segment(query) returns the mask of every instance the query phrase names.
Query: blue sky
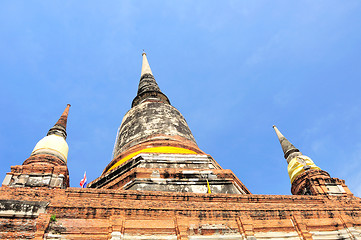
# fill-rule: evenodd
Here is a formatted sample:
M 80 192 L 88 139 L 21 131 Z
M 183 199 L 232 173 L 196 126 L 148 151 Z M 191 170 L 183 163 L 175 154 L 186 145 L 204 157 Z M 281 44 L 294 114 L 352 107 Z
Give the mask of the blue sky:
M 201 149 L 212 156 L 223 168 L 231 169 L 253 194 L 290 194 L 290 183 L 282 151 L 272 127 L 274 123 L 289 140 L 320 167 L 335 177 L 343 179 L 354 194 L 361 197 L 361 5 L 360 1 L 253 1 L 0 1 L 0 112 L 0 174 L 1 182 L 12 165 L 19 165 L 29 156 L 36 143 L 41 139 L 59 118 L 67 103 L 72 104 L 68 121 L 69 166 L 71 186 L 77 187 L 85 170 L 90 181 L 98 177 L 110 160 L 117 130 L 136 93 L 141 69 L 141 52 L 145 49 L 154 75 L 161 89 L 186 119 Z

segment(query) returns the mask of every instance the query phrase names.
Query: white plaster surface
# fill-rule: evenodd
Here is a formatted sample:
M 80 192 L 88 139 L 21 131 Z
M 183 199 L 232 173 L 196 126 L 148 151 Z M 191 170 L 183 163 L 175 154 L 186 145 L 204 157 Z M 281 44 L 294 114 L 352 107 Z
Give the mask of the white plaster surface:
M 111 239 L 109 240 L 120 240 L 124 239 L 122 233 L 120 232 L 112 232 L 111 235 Z
M 279 240 L 283 239 L 292 240 L 300 240 L 300 238 L 297 232 L 296 231 L 294 232 L 256 232 L 254 236 L 255 236 L 256 239 L 268 239 Z
M 215 239 L 224 240 L 241 240 L 243 239 L 241 235 L 239 234 L 232 234 L 226 235 L 214 234 L 215 235 L 199 236 L 189 236 L 189 240 L 217 240 Z
M 12 175 L 8 174 L 7 174 L 4 179 L 2 185 L 9 185 L 12 177 Z
M 124 240 L 177 240 L 177 236 L 175 235 L 141 235 L 134 235 L 124 234 Z
M 45 213 L 45 208 L 47 207 L 43 205 L 43 203 L 38 204 L 34 204 L 31 202 L 16 201 L 0 200 L 0 217 L 32 217 L 37 216 L 41 213 Z
M 359 228 L 352 228 L 354 227 L 351 228 L 338 230 L 336 231 L 314 231 L 310 232 L 312 235 L 313 239 L 317 240 L 334 239 L 361 239 L 361 229 Z

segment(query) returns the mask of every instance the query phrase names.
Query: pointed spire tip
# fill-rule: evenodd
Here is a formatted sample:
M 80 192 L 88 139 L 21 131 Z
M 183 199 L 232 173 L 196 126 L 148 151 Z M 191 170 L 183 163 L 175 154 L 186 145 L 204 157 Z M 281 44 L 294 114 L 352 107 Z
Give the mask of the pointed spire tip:
M 143 57 L 142 64 L 141 76 L 145 74 L 149 74 L 153 75 L 148 61 L 146 55 L 146 54 L 144 51 L 142 54 Z
M 66 134 L 67 121 L 69 110 L 69 109 L 71 105 L 69 104 L 68 103 L 64 111 L 59 119 L 53 127 L 49 130 L 47 135 L 50 135 L 54 134 L 62 136 L 66 139 L 67 133 Z
M 281 145 L 282 149 L 284 153 L 284 157 L 288 162 L 288 156 L 292 153 L 296 152 L 300 152 L 296 147 L 289 142 L 277 128 L 274 124 L 273 127 L 275 131 Z

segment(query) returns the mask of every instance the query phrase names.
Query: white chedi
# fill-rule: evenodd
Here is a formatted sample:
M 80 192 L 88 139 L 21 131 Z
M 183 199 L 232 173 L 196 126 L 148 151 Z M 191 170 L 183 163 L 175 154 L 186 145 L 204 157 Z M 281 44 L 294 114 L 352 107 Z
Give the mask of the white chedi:
M 50 153 L 58 156 L 66 162 L 67 162 L 67 160 L 68 152 L 69 148 L 67 143 L 63 137 L 53 134 L 51 135 L 46 136 L 38 142 L 33 150 L 31 155 L 42 153 Z

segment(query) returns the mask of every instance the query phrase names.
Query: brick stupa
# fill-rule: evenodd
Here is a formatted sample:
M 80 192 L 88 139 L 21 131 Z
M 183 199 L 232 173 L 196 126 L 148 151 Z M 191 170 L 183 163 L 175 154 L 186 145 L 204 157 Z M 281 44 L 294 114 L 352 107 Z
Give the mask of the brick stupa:
M 274 127 L 287 161 L 292 195 L 253 195 L 231 170 L 223 169 L 214 159 L 199 148 L 182 114 L 170 104 L 168 97 L 161 91 L 153 75 L 145 53 L 143 53 L 143 62 L 138 92 L 132 103 L 131 108 L 124 117 L 118 132 L 113 154 L 113 160 L 109 163 L 104 162 L 105 168 L 101 176 L 89 183 L 86 189 L 69 187 L 69 173 L 67 167 L 68 146 L 66 142 L 66 126 L 70 104 L 68 105 L 60 119 L 48 133 L 36 146 L 28 159 L 21 165 L 11 167 L 11 172 L 7 173 L 0 190 L 0 239 L 75 239 L 146 240 L 184 240 L 289 239 L 361 239 L 361 199 L 353 195 L 343 180 L 331 177 L 326 171 L 322 170 L 308 157 L 304 155 L 285 138 L 278 129 Z

